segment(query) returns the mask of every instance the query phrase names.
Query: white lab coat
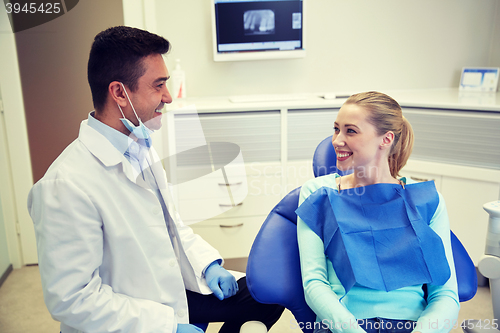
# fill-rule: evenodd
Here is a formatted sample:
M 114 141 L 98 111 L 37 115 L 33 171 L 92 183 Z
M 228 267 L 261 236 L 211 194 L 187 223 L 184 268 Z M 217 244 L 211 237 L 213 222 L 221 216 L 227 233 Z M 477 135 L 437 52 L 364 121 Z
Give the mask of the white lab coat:
M 188 311 L 185 289 L 207 294 L 211 293 L 203 276 L 204 269 L 213 261 L 221 258 L 219 253 L 180 221 L 168 199 L 167 205 L 176 223 L 185 254 L 181 256 L 182 273 L 176 258 L 167 230 L 161 206 L 155 194 L 150 190 L 140 186 L 136 182 L 131 164 L 104 136 L 89 126 L 86 120 L 81 124 L 79 137 L 67 147 L 51 166 L 43 178 L 34 185 L 28 197 L 28 207 L 35 226 L 40 270 L 45 302 L 53 318 L 61 322 L 61 333 L 88 332 L 176 332 L 177 323 L 188 323 Z M 157 168 L 152 172 L 166 185 L 165 171 L 156 163 Z M 166 186 L 162 186 L 161 193 L 164 198 L 171 198 Z

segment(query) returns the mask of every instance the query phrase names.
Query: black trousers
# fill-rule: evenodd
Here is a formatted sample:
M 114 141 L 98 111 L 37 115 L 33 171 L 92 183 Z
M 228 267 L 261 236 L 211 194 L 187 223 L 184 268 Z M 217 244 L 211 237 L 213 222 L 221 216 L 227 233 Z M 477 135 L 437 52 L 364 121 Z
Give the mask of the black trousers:
M 186 290 L 188 304 L 190 323 L 225 322 L 218 333 L 238 333 L 241 327 L 245 322 L 254 320 L 263 322 L 269 330 L 280 317 L 285 308 L 277 305 L 259 303 L 253 299 L 248 289 L 246 282 L 246 278 L 243 278 L 238 281 L 239 289 L 238 293 L 233 296 L 221 301 L 213 295 L 204 295 Z

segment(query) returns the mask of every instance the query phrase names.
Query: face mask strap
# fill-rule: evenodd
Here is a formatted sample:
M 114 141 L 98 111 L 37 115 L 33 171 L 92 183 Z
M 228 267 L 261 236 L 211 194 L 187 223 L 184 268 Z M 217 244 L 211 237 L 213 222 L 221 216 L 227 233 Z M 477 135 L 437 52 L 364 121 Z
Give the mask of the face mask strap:
M 130 99 L 125 87 L 123 83 L 120 82 L 123 88 L 125 93 L 128 100 L 131 105 L 133 111 L 135 115 L 139 122 L 141 122 L 140 118 L 138 117 L 134 107 Z M 121 108 L 117 103 L 118 106 L 124 118 L 125 118 L 124 114 Z
M 123 112 L 119 104 L 117 102 L 117 105 L 124 119 L 125 119 L 124 113 Z

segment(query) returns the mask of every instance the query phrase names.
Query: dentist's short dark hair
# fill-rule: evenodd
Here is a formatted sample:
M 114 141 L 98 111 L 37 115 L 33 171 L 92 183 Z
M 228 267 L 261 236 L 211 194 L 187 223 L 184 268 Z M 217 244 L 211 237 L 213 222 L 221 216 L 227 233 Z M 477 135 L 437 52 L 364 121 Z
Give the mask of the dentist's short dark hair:
M 94 106 L 97 112 L 105 106 L 108 93 L 108 87 L 111 82 L 116 81 L 120 81 L 133 91 L 137 91 L 138 79 L 146 72 L 142 61 L 145 57 L 156 54 L 165 54 L 170 50 L 170 45 L 169 41 L 162 37 L 140 29 L 123 26 L 116 26 L 103 31 L 96 35 L 90 51 L 88 66 L 88 80 L 91 90 Z

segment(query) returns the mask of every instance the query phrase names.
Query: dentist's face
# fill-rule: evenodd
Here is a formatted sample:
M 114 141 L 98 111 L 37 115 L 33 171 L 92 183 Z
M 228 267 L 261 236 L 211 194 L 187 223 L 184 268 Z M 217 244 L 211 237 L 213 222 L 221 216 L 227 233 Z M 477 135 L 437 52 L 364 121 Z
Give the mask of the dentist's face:
M 154 54 L 143 59 L 143 65 L 145 69 L 145 74 L 138 79 L 137 91 L 133 92 L 127 88 L 128 93 L 137 115 L 146 126 L 152 130 L 158 130 L 161 126 L 161 118 L 162 114 L 161 109 L 163 109 L 165 103 L 172 103 L 172 98 L 166 86 L 166 82 L 169 78 L 169 74 L 163 58 L 160 54 Z M 139 123 L 129 105 L 127 112 L 127 118 L 137 126 Z

